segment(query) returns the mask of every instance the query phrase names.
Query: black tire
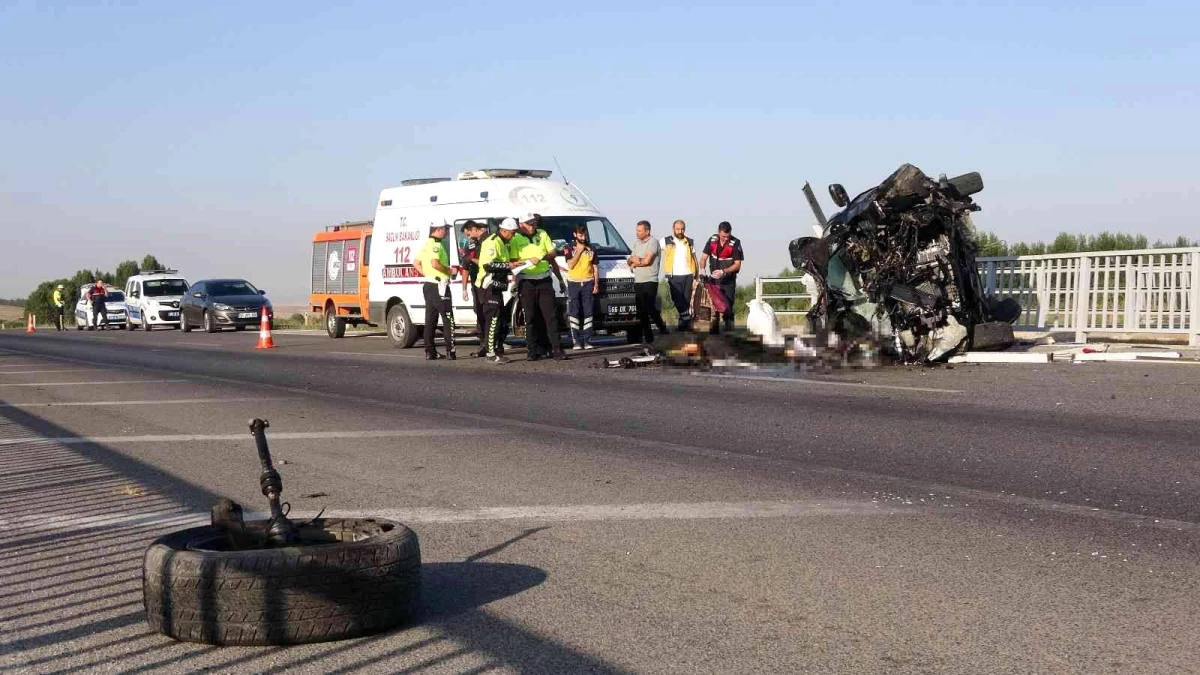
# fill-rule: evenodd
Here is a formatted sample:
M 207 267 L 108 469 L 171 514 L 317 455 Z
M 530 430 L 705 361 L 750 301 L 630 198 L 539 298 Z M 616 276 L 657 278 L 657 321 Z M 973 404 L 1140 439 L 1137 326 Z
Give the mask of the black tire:
M 143 313 L 141 327 L 144 332 L 150 332 L 153 328 Z M 133 330 L 132 324 L 130 330 Z
M 401 304 L 396 304 L 387 311 L 387 331 L 389 339 L 396 348 L 411 348 L 416 342 L 419 335 L 409 316 L 406 308 Z
M 211 315 L 208 311 L 204 311 L 202 317 L 202 329 L 207 333 L 213 333 L 217 332 L 218 328 L 212 319 Z
M 336 339 L 344 337 L 346 326 L 346 319 L 338 317 L 334 306 L 326 307 L 324 320 L 328 337 Z
M 78 323 L 78 321 L 77 320 L 75 326 L 77 331 L 81 331 L 85 329 L 84 328 L 83 325 Z
M 246 330 L 247 326 L 243 325 L 237 325 L 239 326 L 235 326 L 235 330 L 239 332 Z
M 179 326 L 182 333 L 189 333 L 192 329 L 185 316 L 181 311 L 180 322 Z
M 302 537 L 314 533 L 333 542 L 260 550 L 205 550 L 221 547 L 226 538 L 222 530 L 209 526 L 187 529 L 159 538 L 147 549 L 143 561 L 143 595 L 147 621 L 153 630 L 182 641 L 227 645 L 277 645 L 328 641 L 356 637 L 386 630 L 416 616 L 420 605 L 420 553 L 417 535 L 401 524 L 383 520 L 320 519 L 302 529 Z M 247 522 L 248 527 L 265 527 L 265 521 Z
M 631 345 L 636 344 L 642 344 L 642 330 L 640 326 L 633 326 L 635 327 L 630 327 L 625 331 L 626 335 L 626 343 Z

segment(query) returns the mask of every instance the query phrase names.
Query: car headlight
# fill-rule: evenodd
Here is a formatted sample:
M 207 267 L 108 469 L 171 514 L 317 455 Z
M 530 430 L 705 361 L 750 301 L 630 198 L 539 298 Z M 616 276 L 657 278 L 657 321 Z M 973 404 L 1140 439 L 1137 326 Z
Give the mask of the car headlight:
M 226 304 L 222 303 L 213 303 L 213 309 L 221 311 L 227 311 L 232 309 L 232 307 Z

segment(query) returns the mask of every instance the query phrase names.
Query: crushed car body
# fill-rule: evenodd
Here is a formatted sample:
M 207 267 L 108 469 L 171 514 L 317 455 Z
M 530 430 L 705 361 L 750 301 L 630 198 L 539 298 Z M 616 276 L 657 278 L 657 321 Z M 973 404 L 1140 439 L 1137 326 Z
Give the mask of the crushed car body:
M 830 185 L 831 198 L 842 210 L 825 221 L 818 208 L 814 210 L 823 227 L 823 237 L 798 237 L 788 246 L 793 265 L 816 282 L 814 307 L 808 312 L 809 328 L 819 341 L 841 342 L 849 347 L 877 340 L 882 351 L 900 363 L 938 362 L 963 351 L 1004 349 L 1015 343 L 1012 324 L 1020 314 L 1020 305 L 1011 299 L 999 300 L 986 296 L 976 265 L 976 245 L 970 213 L 980 209 L 970 197 L 983 189 L 982 177 L 976 172 L 952 178 L 931 178 L 911 164 L 904 164 L 878 185 L 849 200 L 842 185 Z

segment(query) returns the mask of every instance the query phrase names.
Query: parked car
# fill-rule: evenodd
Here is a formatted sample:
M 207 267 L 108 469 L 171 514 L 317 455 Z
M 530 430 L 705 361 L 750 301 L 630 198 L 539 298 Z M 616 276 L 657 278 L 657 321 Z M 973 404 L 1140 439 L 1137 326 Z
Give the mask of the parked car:
M 109 288 L 105 299 L 105 312 L 109 328 L 125 329 L 127 319 L 126 314 L 125 297 L 122 291 Z M 80 288 L 79 297 L 75 307 L 75 321 L 77 330 L 94 330 L 94 316 L 91 303 L 87 298 L 88 292 L 92 290 L 93 286 L 89 284 Z
M 211 279 L 194 282 L 180 302 L 181 328 L 185 333 L 198 326 L 210 334 L 228 326 L 243 331 L 247 326 L 260 326 L 262 311 L 267 313 L 268 321 L 273 323 L 273 309 L 263 290 L 259 290 L 248 281 L 240 279 Z
M 131 276 L 127 281 L 125 289 L 127 317 L 127 327 L 132 330 L 139 326 L 146 332 L 156 325 L 175 327 L 179 325 L 180 301 L 189 288 L 187 281 L 172 270 L 159 270 Z

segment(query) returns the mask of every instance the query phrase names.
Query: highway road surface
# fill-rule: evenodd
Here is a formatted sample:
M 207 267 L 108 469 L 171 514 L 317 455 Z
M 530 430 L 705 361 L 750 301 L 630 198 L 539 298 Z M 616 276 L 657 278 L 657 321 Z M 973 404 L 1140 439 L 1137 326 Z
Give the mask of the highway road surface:
M 597 354 L 563 363 L 425 362 L 419 350 L 394 351 L 384 338 L 278 334 L 278 349 L 255 351 L 253 333 L 0 333 L 0 669 L 6 672 L 596 673 L 1200 673 L 1200 444 L 1200 365 L 1137 362 L 880 369 L 788 378 L 592 368 Z M 293 514 L 372 515 L 405 521 L 419 533 L 424 561 L 424 618 L 400 630 L 359 640 L 282 648 L 223 648 L 175 642 L 149 631 L 142 614 L 140 568 L 143 548 L 160 534 L 206 520 L 209 507 L 223 495 L 262 512 L 256 455 L 245 423 L 252 417 L 266 418 Z

